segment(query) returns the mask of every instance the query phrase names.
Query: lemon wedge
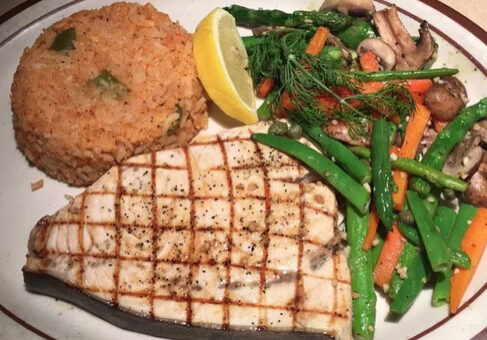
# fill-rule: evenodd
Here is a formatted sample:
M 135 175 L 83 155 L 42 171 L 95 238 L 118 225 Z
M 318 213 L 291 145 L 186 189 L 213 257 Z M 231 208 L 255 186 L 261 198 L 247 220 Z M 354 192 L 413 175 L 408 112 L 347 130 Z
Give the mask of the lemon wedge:
M 248 57 L 242 40 L 237 30 L 233 16 L 221 8 L 216 8 L 207 15 L 197 26 L 193 39 L 193 49 L 198 75 L 210 98 L 216 103 L 225 114 L 245 124 L 252 124 L 258 121 L 255 105 L 255 95 L 252 80 L 246 68 L 248 64 Z

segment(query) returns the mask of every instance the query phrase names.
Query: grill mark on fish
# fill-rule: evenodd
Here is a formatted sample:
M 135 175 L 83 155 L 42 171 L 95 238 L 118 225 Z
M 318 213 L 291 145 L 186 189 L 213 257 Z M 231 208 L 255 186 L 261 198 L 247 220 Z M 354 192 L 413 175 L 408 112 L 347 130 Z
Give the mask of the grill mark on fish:
M 228 257 L 226 265 L 225 263 L 226 271 L 226 278 L 224 295 L 223 300 L 225 302 L 223 306 L 223 318 L 222 329 L 228 329 L 230 324 L 229 320 L 230 316 L 229 305 L 229 289 L 228 287 L 230 283 L 231 278 L 230 274 L 231 270 L 230 262 L 231 264 L 233 242 L 232 242 L 234 223 L 234 201 L 233 190 L 229 189 L 229 193 L 230 205 L 229 232 L 227 235 L 227 239 Z M 228 163 L 228 156 L 224 144 L 219 136 L 217 136 L 218 144 L 220 148 L 222 155 L 228 188 L 232 188 L 232 180 L 230 171 L 230 167 Z
M 82 287 L 84 286 L 83 282 L 84 270 L 84 262 L 83 258 L 85 250 L 84 245 L 84 223 L 86 206 L 86 191 L 82 194 L 80 215 L 78 229 L 78 247 L 81 252 L 80 256 L 79 266 L 80 266 L 78 274 L 77 281 L 78 286 Z M 69 238 L 68 239 L 68 246 L 69 244 Z M 69 236 L 69 232 L 68 235 Z
M 154 307 L 154 298 L 156 286 L 156 268 L 157 264 L 156 260 L 158 251 L 157 244 L 158 235 L 157 230 L 157 209 L 156 186 L 156 171 L 155 167 L 156 161 L 156 155 L 153 151 L 151 154 L 151 184 L 152 206 L 152 223 L 151 227 L 153 232 L 152 239 L 152 252 L 151 256 L 152 266 L 152 279 L 150 292 L 149 296 L 150 310 L 150 317 L 155 320 Z
M 189 254 L 191 255 L 194 250 L 194 245 L 195 233 L 194 229 L 195 213 L 195 203 L 194 193 L 192 168 L 190 158 L 189 151 L 188 147 L 184 147 L 185 162 L 186 164 L 188 176 L 189 186 L 188 196 L 190 200 L 190 231 Z M 186 294 L 187 294 L 186 318 L 186 322 L 189 326 L 192 321 L 192 298 L 191 289 L 188 289 Z M 189 266 L 188 283 L 191 287 L 193 279 L 193 265 L 189 259 L 190 264 Z
M 114 283 L 113 303 L 114 307 L 118 307 L 119 297 L 119 284 L 120 262 L 120 257 L 121 235 L 121 211 L 120 204 L 122 192 L 122 185 L 121 166 L 117 164 L 117 172 L 118 174 L 117 179 L 115 201 L 115 226 L 116 230 L 115 237 L 115 250 L 116 258 L 115 267 L 113 275 Z
M 300 220 L 299 229 L 299 236 L 300 240 L 298 243 L 298 256 L 297 271 L 295 287 L 294 305 L 294 309 L 292 317 L 292 330 L 294 331 L 296 330 L 297 312 L 302 293 L 301 292 L 302 287 L 301 276 L 301 271 L 303 247 L 304 229 L 304 213 L 303 192 L 304 192 L 302 183 L 299 183 L 299 195 L 300 199 L 299 204 L 299 222 Z
M 263 249 L 262 264 L 260 272 L 259 300 L 259 304 L 263 304 L 265 289 L 266 273 L 268 252 L 269 240 L 269 232 L 270 226 L 268 220 L 271 213 L 270 187 L 267 169 L 265 166 L 262 166 L 262 170 L 264 178 L 265 206 L 265 229 L 263 235 Z M 264 329 L 264 326 L 267 325 L 267 315 L 263 316 L 264 312 L 260 310 L 259 313 L 258 325 L 258 329 Z M 254 142 L 255 149 L 261 163 L 264 165 L 265 161 L 262 152 L 258 143 Z

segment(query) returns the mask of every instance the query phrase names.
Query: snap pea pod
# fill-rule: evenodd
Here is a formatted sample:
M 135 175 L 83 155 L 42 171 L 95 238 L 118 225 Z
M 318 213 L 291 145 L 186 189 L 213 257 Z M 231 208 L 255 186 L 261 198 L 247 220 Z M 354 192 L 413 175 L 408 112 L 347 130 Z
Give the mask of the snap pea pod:
M 434 224 L 438 227 L 441 235 L 444 240 L 448 240 L 448 237 L 455 223 L 457 216 L 456 212 L 451 208 L 444 206 L 439 206 L 436 212 L 434 220 Z
M 477 121 L 487 117 L 487 97 L 482 99 L 476 104 L 461 110 L 457 116 L 439 133 L 430 147 L 425 154 L 422 161 L 425 164 L 437 170 L 441 170 L 445 163 L 447 158 L 457 144 L 463 139 L 465 135 Z M 431 189 L 430 185 L 422 179 L 415 177 L 413 177 L 410 182 L 410 188 L 425 196 Z
M 363 186 L 358 183 L 349 175 L 327 157 L 299 142 L 288 138 L 267 134 L 257 133 L 252 136 L 254 141 L 261 143 L 279 150 L 296 158 L 306 164 L 322 177 L 333 187 L 345 197 L 352 205 L 356 207 L 359 212 L 364 213 L 368 211 L 370 200 L 370 194 Z
M 421 238 L 418 231 L 415 227 L 402 223 L 398 223 L 398 227 L 401 232 L 406 239 L 411 243 L 416 246 L 420 245 L 422 243 Z
M 345 146 L 341 142 L 330 137 L 318 126 L 313 126 L 305 123 L 301 123 L 304 133 L 308 136 L 320 146 L 326 154 L 335 158 L 336 161 L 348 174 L 361 183 L 366 183 L 371 181 L 371 172 L 368 166 L 366 165 Z
M 337 34 L 337 36 L 346 46 L 351 48 L 355 50 L 362 41 L 368 38 L 372 38 L 376 37 L 374 29 L 370 23 L 366 21 L 358 19 L 354 19 L 351 25 L 343 31 Z
M 477 210 L 474 206 L 464 203 L 462 203 L 459 208 L 458 214 L 455 219 L 454 223 L 446 237 L 449 249 L 458 251 L 465 232 L 468 227 L 468 221 L 472 219 Z M 453 273 L 453 269 L 451 268 L 444 273 L 437 273 L 432 302 L 434 306 L 439 306 L 449 301 L 450 297 L 450 279 Z M 454 259 L 452 255 L 452 260 Z
M 400 169 L 424 179 L 438 187 L 451 189 L 462 192 L 466 190 L 468 183 L 450 175 L 444 173 L 416 160 L 407 158 L 398 157 L 390 160 L 392 167 Z M 361 157 L 366 159 L 370 159 L 370 149 L 361 146 L 348 147 L 352 152 Z
M 356 75 L 360 80 L 365 82 L 380 81 L 402 80 L 415 79 L 427 79 L 431 78 L 440 77 L 450 76 L 458 73 L 458 69 L 441 68 L 437 69 L 417 70 L 410 70 L 400 71 L 396 70 L 388 71 L 377 71 L 373 72 L 359 71 L 352 71 L 348 74 Z
M 352 24 L 354 18 L 331 10 L 317 11 L 304 11 L 300 10 L 289 13 L 284 12 L 279 10 L 253 9 L 237 5 L 234 5 L 223 8 L 235 18 L 236 25 L 251 28 L 261 26 L 296 28 L 314 28 L 320 26 L 327 27 L 332 32 L 339 32 L 344 30 Z
M 373 339 L 376 313 L 376 297 L 372 273 L 371 256 L 370 252 L 364 251 L 362 246 L 368 229 L 368 214 L 362 214 L 355 209 L 349 202 L 346 208 L 346 215 L 347 237 L 350 250 L 348 260 L 351 276 L 351 286 L 354 296 L 352 303 L 352 331 L 354 336 L 358 339 Z
M 460 268 L 469 269 L 471 265 L 471 261 L 469 256 L 464 252 L 462 250 L 456 249 L 448 248 L 449 253 L 452 263 L 456 266 Z
M 448 249 L 438 230 L 434 227 L 432 218 L 419 196 L 416 192 L 408 190 L 407 195 L 407 199 L 409 207 L 414 216 L 416 224 L 420 234 L 429 260 L 433 271 L 438 272 L 443 272 L 449 269 L 452 263 L 448 251 Z
M 399 259 L 399 263 L 403 269 L 401 270 L 407 270 L 412 264 L 414 260 L 418 254 L 418 249 L 410 243 L 406 242 L 402 251 Z M 399 290 L 407 276 L 405 277 L 397 272 L 396 270 L 389 284 L 389 288 L 388 293 L 389 297 L 393 299 L 396 297 Z
M 377 211 L 381 221 L 388 229 L 392 229 L 393 213 L 392 186 L 392 176 L 389 150 L 390 146 L 389 137 L 389 129 L 387 121 L 383 119 L 379 119 L 374 124 L 371 137 L 372 145 L 371 153 L 372 165 L 373 191 L 374 200 Z
M 394 313 L 402 315 L 408 310 L 424 286 L 431 275 L 431 269 L 426 252 L 422 252 L 416 256 L 413 262 L 409 267 L 407 273 L 407 277 L 404 281 L 392 302 L 389 309 Z
M 372 268 L 374 268 L 377 263 L 379 256 L 384 245 L 384 239 L 380 233 L 377 233 L 376 236 L 377 241 L 378 241 L 376 245 L 372 245 L 369 252 L 371 253 L 371 260 Z

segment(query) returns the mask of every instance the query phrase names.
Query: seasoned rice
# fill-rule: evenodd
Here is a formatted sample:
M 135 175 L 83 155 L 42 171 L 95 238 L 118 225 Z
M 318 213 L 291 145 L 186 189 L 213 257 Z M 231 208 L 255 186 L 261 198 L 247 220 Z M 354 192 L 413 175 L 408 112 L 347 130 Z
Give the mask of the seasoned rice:
M 201 129 L 207 125 L 207 103 L 203 88 L 198 80 L 192 53 L 191 36 L 177 23 L 172 22 L 168 16 L 158 11 L 150 4 L 144 5 L 124 3 L 117 3 L 97 10 L 80 11 L 52 25 L 39 36 L 32 47 L 25 49 L 14 78 L 11 97 L 15 132 L 18 145 L 29 161 L 52 177 L 76 186 L 86 186 L 94 181 L 115 163 L 136 154 L 160 149 L 164 146 L 185 144 Z M 103 70 L 107 70 L 128 87 L 129 91 L 118 98 L 96 92 L 90 80 L 96 78 Z M 76 29 L 76 38 L 73 42 L 74 50 L 57 52 L 49 49 L 57 34 L 71 27 Z

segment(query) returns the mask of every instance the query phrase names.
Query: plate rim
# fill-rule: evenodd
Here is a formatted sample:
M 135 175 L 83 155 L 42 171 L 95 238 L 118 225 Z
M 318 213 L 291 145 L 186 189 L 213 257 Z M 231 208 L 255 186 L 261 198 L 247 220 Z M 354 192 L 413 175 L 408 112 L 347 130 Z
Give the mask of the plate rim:
M 456 10 L 438 0 L 417 0 L 420 2 L 449 18 L 480 40 L 483 44 L 487 45 L 487 32 L 477 24 Z M 487 282 L 479 289 L 466 301 L 461 306 L 456 314 L 450 314 L 432 325 L 409 338 L 409 340 L 417 340 L 422 338 L 440 327 L 458 315 L 464 310 L 487 290 Z M 55 14 L 65 9 L 85 1 L 86 0 L 73 0 L 51 10 L 19 28 L 0 42 L 0 48 L 29 28 L 42 20 Z M 432 31 L 439 35 L 458 50 L 472 62 L 478 69 L 483 74 L 487 77 L 487 65 L 485 66 L 467 50 L 453 39 L 430 23 L 429 25 Z M 0 311 L 17 323 L 28 330 L 44 339 L 50 340 L 54 338 L 16 315 L 0 303 Z M 0 16 L 0 26 L 4 23 L 22 13 L 41 1 L 42 0 L 26 0 Z M 397 6 L 399 12 L 418 22 L 422 22 L 423 19 L 399 6 Z M 373 0 L 373 1 L 389 7 L 393 5 L 392 0 Z M 474 340 L 487 332 L 487 326 L 470 340 Z

